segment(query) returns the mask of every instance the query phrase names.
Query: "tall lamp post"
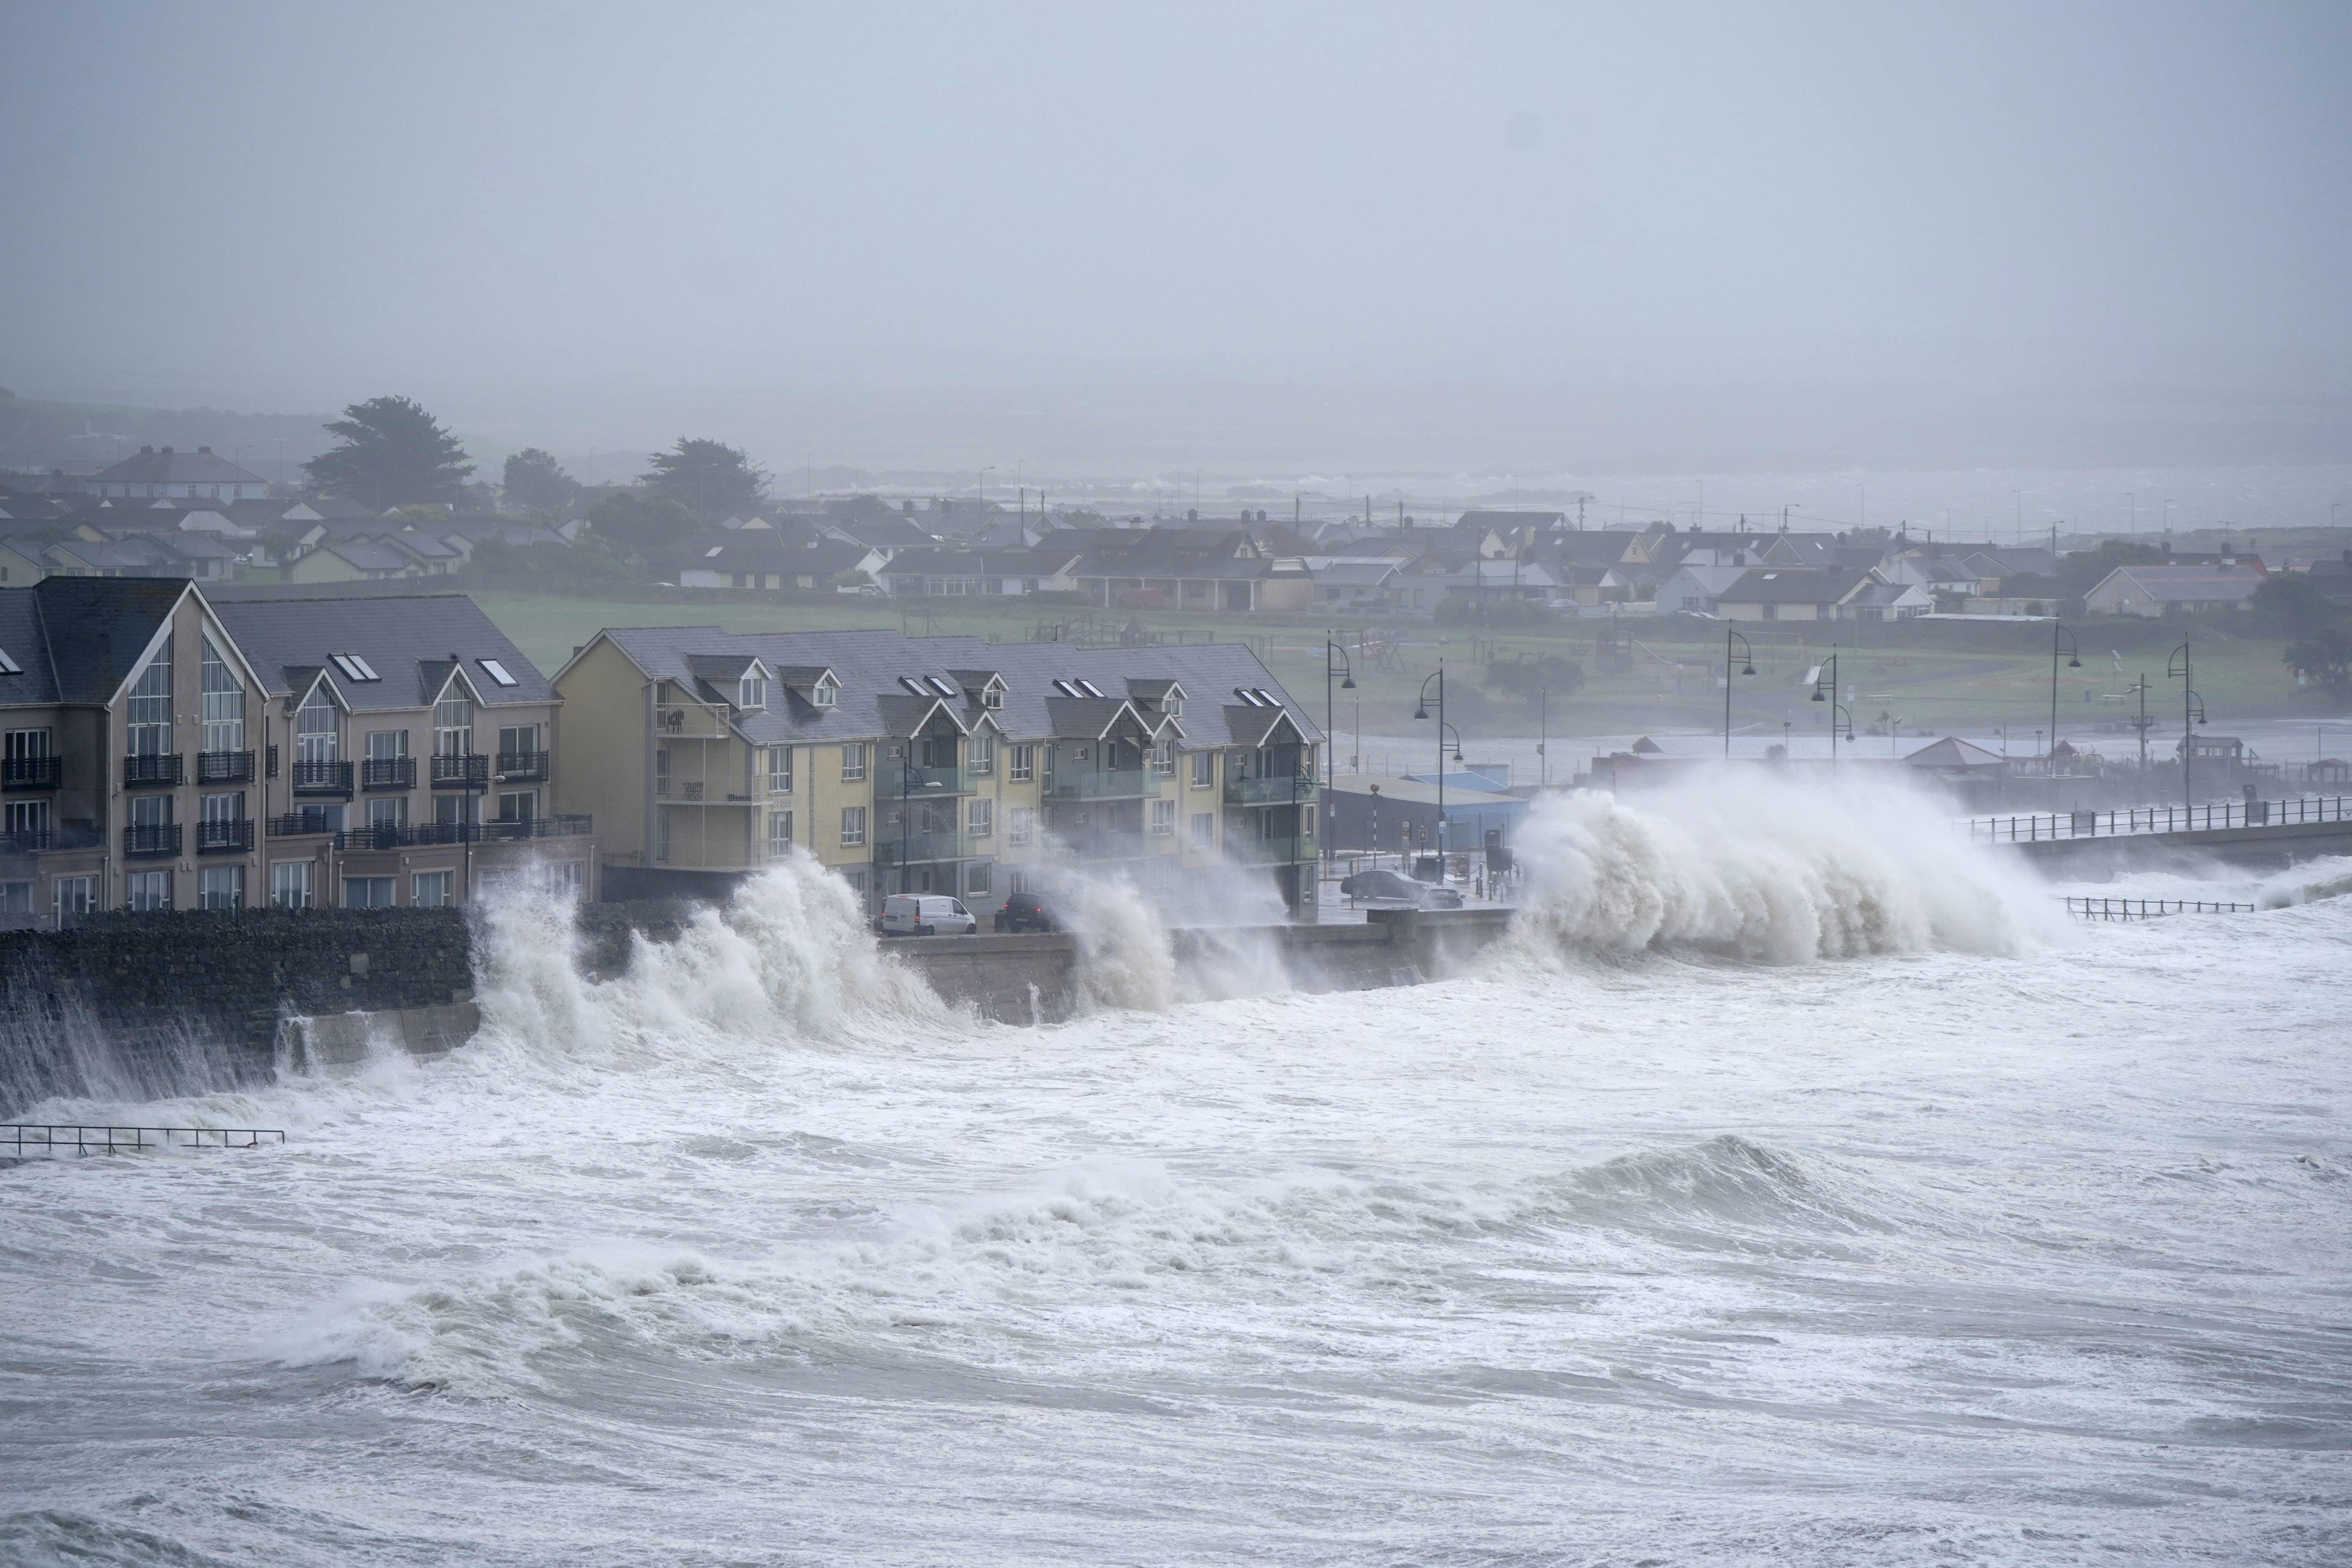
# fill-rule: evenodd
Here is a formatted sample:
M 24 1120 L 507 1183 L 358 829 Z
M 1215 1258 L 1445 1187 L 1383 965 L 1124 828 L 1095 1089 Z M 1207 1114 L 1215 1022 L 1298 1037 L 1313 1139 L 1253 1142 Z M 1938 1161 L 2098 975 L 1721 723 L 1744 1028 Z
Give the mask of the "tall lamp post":
M 1444 806 L 1444 739 L 1445 731 L 1444 661 L 1441 655 L 1437 670 L 1423 679 L 1416 701 L 1415 721 L 1429 720 L 1427 698 L 1431 684 L 1435 683 L 1437 694 L 1437 766 L 1438 816 L 1436 845 L 1440 859 L 1441 879 L 1443 875 Z
M 1539 735 L 1538 750 L 1539 772 L 1539 788 L 1548 788 L 1548 688 L 1539 690 Z
M 1752 661 L 1752 651 L 1744 637 L 1727 626 L 1724 684 L 1725 693 L 1724 740 L 1724 755 L 1727 760 L 1730 757 L 1733 651 L 1735 642 L 1739 646 L 1743 664 L 1741 675 L 1753 678 L 1757 672 Z
M 2068 668 L 2080 668 L 2079 650 L 2074 634 L 2056 622 L 2054 618 L 2051 674 L 2050 720 L 2048 758 L 2051 775 L 2054 779 L 2058 773 L 2055 749 L 2058 739 L 2057 713 L 2058 707 L 2059 656 L 2063 638 L 2068 657 Z M 2053 810 L 2055 805 L 2053 792 Z
M 2193 723 L 2202 720 L 2201 700 L 2193 689 L 2193 660 L 2190 640 L 2186 639 L 2173 653 L 2168 666 L 2168 679 L 2179 678 L 2184 681 L 2184 730 L 2181 750 L 2185 809 L 2193 809 L 2193 794 L 2191 788 Z
M 1836 769 L 1838 759 L 1838 716 L 1845 708 L 1834 700 L 1838 686 L 1838 658 L 1836 647 L 1832 644 L 1832 651 L 1818 672 L 1811 701 L 1829 703 L 1830 709 L 1832 772 Z M 1851 728 L 1850 711 L 1847 715 L 1847 725 Z
M 1334 727 L 1333 667 L 1331 661 L 1335 654 L 1339 657 L 1344 679 L 1339 689 L 1356 689 L 1350 665 L 1344 651 L 1327 632 L 1326 655 L 1327 705 L 1326 738 L 1325 742 L 1327 786 L 1336 788 L 1336 752 L 1331 739 Z

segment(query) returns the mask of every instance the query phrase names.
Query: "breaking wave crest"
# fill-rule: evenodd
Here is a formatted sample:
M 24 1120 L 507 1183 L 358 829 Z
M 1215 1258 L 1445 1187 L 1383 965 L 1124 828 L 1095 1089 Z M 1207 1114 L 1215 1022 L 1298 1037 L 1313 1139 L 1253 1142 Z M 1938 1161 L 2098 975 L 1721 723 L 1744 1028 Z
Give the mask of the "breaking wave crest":
M 1916 795 L 1880 784 L 1826 789 L 1765 781 L 1712 780 L 1626 803 L 1611 795 L 1582 791 L 1543 803 L 1529 814 L 1517 843 L 1529 879 L 1514 934 L 1521 951 L 1554 959 L 1575 952 L 1686 946 L 1781 964 L 1874 952 L 1920 952 L 1940 949 L 1982 953 L 2017 952 L 2053 929 L 2049 900 L 2028 874 L 1967 843 L 1945 809 Z

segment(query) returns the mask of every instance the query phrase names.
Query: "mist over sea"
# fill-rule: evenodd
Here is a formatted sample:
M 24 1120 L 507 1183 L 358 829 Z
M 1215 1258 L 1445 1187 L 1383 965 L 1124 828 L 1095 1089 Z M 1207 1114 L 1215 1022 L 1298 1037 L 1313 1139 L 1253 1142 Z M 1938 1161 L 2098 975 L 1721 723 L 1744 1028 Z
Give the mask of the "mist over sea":
M 1532 875 L 1514 943 L 1475 973 L 1413 988 L 1308 997 L 1239 941 L 1209 976 L 1168 968 L 1157 910 L 1115 884 L 1090 895 L 1089 1010 L 1064 1026 L 982 1025 L 944 1007 L 877 947 L 841 883 L 793 861 L 612 981 L 580 976 L 560 907 L 510 903 L 491 916 L 478 1040 L 425 1065 L 387 1051 L 359 1072 L 157 1106 L 51 1102 L 32 1119 L 286 1126 L 283 1150 L 33 1163 L 0 1173 L 0 1561 L 14 1564 L 2310 1563 L 2352 1561 L 2352 1333 L 2343 1310 L 2352 1224 L 2345 1016 L 2352 861 L 2269 877 L 2176 870 L 2145 882 L 2263 904 L 2256 913 L 2070 928 L 2049 885 L 1955 838 L 1941 813 L 1906 797 L 1696 791 L 1633 807 L 1582 795 L 1538 814 L 1521 841 Z

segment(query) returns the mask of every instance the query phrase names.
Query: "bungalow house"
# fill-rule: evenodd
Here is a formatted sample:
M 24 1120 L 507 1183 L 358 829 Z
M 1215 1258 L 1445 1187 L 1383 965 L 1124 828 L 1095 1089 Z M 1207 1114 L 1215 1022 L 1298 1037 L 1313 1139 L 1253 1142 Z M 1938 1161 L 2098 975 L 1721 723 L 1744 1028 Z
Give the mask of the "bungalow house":
M 2135 564 L 2116 567 L 2084 596 L 2086 613 L 2148 617 L 2246 608 L 2266 574 L 2255 565 L 2187 565 Z
M 1743 577 L 1748 568 L 1743 565 L 1685 564 L 1674 573 L 1658 589 L 1654 605 L 1658 614 L 1694 613 L 1716 615 L 1717 595 Z
M 143 446 L 139 453 L 108 467 L 84 482 L 88 493 L 103 497 L 188 498 L 231 501 L 266 498 L 268 481 L 214 453 L 210 447 L 200 447 L 194 452 L 178 452 L 167 445 L 160 449 Z
M 1793 568 L 1764 567 L 1751 568 L 1717 595 L 1717 615 L 1727 620 L 1778 621 L 1822 621 L 1841 618 L 1841 607 L 1879 579 L 1873 572 L 1833 568 Z
M 415 558 L 393 545 L 373 541 L 350 540 L 322 544 L 300 557 L 285 570 L 287 582 L 307 584 L 388 579 L 425 574 Z

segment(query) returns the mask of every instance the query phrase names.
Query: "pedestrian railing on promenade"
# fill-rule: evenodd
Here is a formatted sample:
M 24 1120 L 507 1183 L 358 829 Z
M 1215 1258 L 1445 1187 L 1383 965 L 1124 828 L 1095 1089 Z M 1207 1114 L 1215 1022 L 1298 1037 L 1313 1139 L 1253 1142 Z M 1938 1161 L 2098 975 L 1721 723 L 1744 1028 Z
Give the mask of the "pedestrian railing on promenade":
M 2065 901 L 2069 913 L 2093 921 L 2133 921 L 2195 913 L 2252 913 L 2258 907 L 2252 903 L 2189 900 L 2158 900 L 2094 897 L 2068 897 Z
M 2352 823 L 2352 797 L 2337 795 L 2214 803 L 2198 805 L 2164 805 L 1970 819 L 1967 824 L 1970 838 L 1976 842 L 2022 843 L 2330 823 Z
M 0 1124 L 0 1159 L 21 1159 L 165 1149 L 249 1149 L 285 1142 L 284 1130 L 236 1128 L 152 1127 L 40 1124 Z

